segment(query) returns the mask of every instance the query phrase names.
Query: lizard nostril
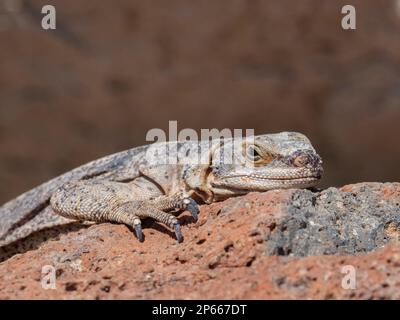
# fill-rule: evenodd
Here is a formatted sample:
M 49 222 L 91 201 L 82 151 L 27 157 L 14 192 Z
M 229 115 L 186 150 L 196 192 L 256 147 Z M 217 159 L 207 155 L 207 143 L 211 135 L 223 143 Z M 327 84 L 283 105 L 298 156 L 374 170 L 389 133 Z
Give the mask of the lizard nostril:
M 301 154 L 294 158 L 293 163 L 296 167 L 301 167 L 305 166 L 309 163 L 310 163 L 312 159 L 311 158 L 308 154 Z
M 317 154 L 308 152 L 303 152 L 299 151 L 292 155 L 292 160 L 291 162 L 294 166 L 299 167 L 303 167 L 307 166 L 314 167 L 320 167 L 322 163 L 321 159 Z

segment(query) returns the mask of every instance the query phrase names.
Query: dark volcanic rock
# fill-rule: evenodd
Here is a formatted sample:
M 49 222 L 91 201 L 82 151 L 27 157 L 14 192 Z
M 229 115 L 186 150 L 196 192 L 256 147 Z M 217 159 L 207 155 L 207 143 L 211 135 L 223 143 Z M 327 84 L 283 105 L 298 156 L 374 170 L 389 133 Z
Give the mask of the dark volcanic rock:
M 387 190 L 392 189 L 397 191 L 398 185 L 394 184 L 386 184 L 372 183 L 370 184 L 361 184 L 345 187 L 341 189 L 330 188 L 318 193 L 314 193 L 308 190 L 301 190 L 294 192 L 288 204 L 286 214 L 278 220 L 273 222 L 271 233 L 266 237 L 268 254 L 283 255 L 296 255 L 300 256 L 330 254 L 353 254 L 370 251 L 387 243 L 392 240 L 399 240 L 400 232 L 400 213 L 399 198 L 395 198 L 390 201 L 384 200 L 384 195 Z

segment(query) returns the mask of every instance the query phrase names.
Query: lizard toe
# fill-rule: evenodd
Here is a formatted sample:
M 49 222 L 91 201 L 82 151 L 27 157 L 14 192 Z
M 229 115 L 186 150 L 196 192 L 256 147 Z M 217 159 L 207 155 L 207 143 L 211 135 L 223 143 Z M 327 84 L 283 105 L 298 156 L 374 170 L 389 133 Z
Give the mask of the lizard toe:
M 183 241 L 183 237 L 181 231 L 181 229 L 179 223 L 175 223 L 174 225 L 174 229 L 176 237 L 179 243 L 181 243 Z
M 190 212 L 195 221 L 199 220 L 198 219 L 198 215 L 200 211 L 199 208 L 199 207 L 195 200 L 194 200 L 191 198 L 187 198 L 184 200 L 185 206 L 186 204 L 186 209 Z
M 144 240 L 144 236 L 142 230 L 141 224 L 136 224 L 134 228 L 135 228 L 135 232 L 137 237 L 140 242 L 143 242 Z

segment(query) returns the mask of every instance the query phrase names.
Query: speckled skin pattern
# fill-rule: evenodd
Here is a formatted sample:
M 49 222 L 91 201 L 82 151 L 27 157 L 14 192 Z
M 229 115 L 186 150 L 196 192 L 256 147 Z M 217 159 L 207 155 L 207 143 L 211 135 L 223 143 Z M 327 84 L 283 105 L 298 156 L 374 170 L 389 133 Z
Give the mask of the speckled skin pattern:
M 322 176 L 322 162 L 309 141 L 303 134 L 292 132 L 277 133 L 236 139 L 213 140 L 211 146 L 209 141 L 194 141 L 157 143 L 128 150 L 96 160 L 62 175 L 23 194 L 0 207 L 0 247 L 4 246 L 26 237 L 34 232 L 51 227 L 71 223 L 75 221 L 114 222 L 127 224 L 133 227 L 139 240 L 143 240 L 141 229 L 141 219 L 152 218 L 173 228 L 178 241 L 183 241 L 178 219 L 174 213 L 188 209 L 196 220 L 198 212 L 197 201 L 209 203 L 253 191 L 264 191 L 281 188 L 304 188 L 314 186 Z

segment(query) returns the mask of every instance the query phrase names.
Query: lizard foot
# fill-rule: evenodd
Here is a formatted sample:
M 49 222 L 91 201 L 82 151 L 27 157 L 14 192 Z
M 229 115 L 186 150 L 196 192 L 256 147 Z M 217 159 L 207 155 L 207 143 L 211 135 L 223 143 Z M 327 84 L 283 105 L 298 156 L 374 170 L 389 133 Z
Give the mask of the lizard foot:
M 136 236 L 140 242 L 144 242 L 144 236 L 142 231 L 141 220 L 147 218 L 151 218 L 168 226 L 174 230 L 178 242 L 182 242 L 183 238 L 179 222 L 171 210 L 189 210 L 196 221 L 199 210 L 196 202 L 189 197 L 184 193 L 178 193 L 171 195 L 162 195 L 146 199 L 134 199 L 132 196 L 132 186 L 123 183 L 115 182 L 91 182 L 81 181 L 63 188 L 56 192 L 51 199 L 51 205 L 54 211 L 65 217 L 74 219 L 95 221 L 102 222 L 108 221 L 113 222 L 123 223 L 134 228 Z

